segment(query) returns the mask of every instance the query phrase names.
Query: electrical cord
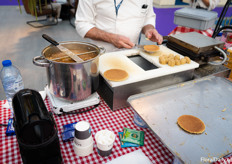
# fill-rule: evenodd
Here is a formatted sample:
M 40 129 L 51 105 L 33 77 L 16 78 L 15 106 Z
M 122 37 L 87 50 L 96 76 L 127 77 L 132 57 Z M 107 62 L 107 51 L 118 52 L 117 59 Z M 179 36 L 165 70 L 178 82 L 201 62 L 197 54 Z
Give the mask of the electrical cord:
M 59 111 L 63 113 L 60 115 L 64 115 L 75 114 L 79 114 L 88 112 L 98 107 L 100 103 L 95 105 L 93 105 L 95 106 L 87 110 L 82 110 L 85 108 L 79 109 L 78 111 L 74 111 L 66 112 L 62 110 L 64 109 L 62 109 Z M 81 110 L 83 111 L 80 111 Z

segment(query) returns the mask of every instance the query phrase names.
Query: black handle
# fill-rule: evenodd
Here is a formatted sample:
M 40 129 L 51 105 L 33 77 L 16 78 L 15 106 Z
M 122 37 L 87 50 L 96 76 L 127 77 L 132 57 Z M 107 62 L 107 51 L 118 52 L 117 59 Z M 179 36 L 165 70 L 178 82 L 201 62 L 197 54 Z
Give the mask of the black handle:
M 60 44 L 59 43 L 49 36 L 45 34 L 43 34 L 42 37 L 46 40 L 52 44 L 56 46 Z

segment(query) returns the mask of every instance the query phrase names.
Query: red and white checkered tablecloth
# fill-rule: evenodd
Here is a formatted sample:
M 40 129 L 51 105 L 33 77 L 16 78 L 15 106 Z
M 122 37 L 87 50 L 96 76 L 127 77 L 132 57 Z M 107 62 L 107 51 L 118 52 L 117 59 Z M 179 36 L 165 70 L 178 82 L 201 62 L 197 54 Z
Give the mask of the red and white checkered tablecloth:
M 212 37 L 214 31 L 212 31 L 214 30 L 210 28 L 205 30 L 200 30 L 187 27 L 181 26 L 177 26 L 173 31 L 168 34 L 168 35 L 172 35 L 182 33 L 193 32 L 197 32 L 209 37 Z
M 57 124 L 58 128 L 58 132 L 63 160 L 64 164 L 75 163 L 95 163 L 99 164 L 101 163 L 105 163 L 113 159 L 126 154 L 134 151 L 140 148 L 146 156 L 154 163 L 172 163 L 173 159 L 173 156 L 160 140 L 156 138 L 152 131 L 148 128 L 144 129 L 137 126 L 133 123 L 133 110 L 130 108 L 124 108 L 117 111 L 112 112 L 105 102 L 101 99 L 100 105 L 93 110 L 86 113 L 71 115 L 64 115 L 60 116 L 54 115 L 54 118 Z M 93 139 L 96 133 L 96 132 L 103 129 L 107 129 L 113 131 L 117 137 L 116 138 L 111 155 L 107 157 L 102 157 L 98 155 L 96 148 L 96 144 L 94 144 L 94 153 L 88 156 L 84 157 L 79 157 L 74 153 L 73 146 L 72 142 L 63 142 L 61 137 L 62 129 L 63 125 L 75 122 L 84 120 L 89 122 L 91 126 Z M 5 132 L 7 127 L 0 127 L 0 164 L 17 164 L 22 163 L 17 141 L 15 136 L 6 136 Z M 145 139 L 144 146 L 140 147 L 126 148 L 121 148 L 119 138 L 117 133 L 122 131 L 124 127 L 139 130 L 143 130 L 145 133 Z M 0 102 L 0 124 L 7 124 L 10 114 L 10 110 L 2 107 L 6 100 Z M 49 110 L 51 109 L 51 105 L 46 98 L 45 102 Z

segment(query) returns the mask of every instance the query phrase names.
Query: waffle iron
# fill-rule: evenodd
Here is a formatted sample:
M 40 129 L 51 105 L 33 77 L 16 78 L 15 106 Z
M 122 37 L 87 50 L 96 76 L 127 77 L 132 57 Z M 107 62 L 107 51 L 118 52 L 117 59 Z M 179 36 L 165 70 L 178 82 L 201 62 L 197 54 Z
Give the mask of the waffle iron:
M 208 63 L 214 65 L 219 65 L 223 64 L 226 60 L 227 57 L 225 52 L 222 49 L 224 45 L 224 42 L 215 39 L 196 32 L 190 32 L 188 33 L 184 33 L 173 35 L 168 37 L 167 46 L 169 48 L 181 54 L 181 55 L 188 56 L 193 60 L 199 63 L 199 64 L 203 64 Z M 210 57 L 211 58 L 217 56 L 219 56 L 223 58 L 223 59 L 218 62 L 214 61 L 210 61 Z

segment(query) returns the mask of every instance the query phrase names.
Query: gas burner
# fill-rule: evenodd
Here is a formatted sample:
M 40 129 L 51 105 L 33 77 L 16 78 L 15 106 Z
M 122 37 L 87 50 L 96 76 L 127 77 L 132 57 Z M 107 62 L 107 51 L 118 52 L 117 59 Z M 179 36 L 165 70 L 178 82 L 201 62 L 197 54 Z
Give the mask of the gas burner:
M 63 114 L 65 112 L 77 111 L 83 108 L 92 106 L 100 103 L 100 98 L 97 92 L 96 92 L 91 95 L 86 99 L 82 100 L 83 101 L 72 102 L 58 98 L 51 94 L 48 88 L 49 87 L 45 87 L 45 90 L 50 101 L 52 105 L 52 111 L 56 114 Z

